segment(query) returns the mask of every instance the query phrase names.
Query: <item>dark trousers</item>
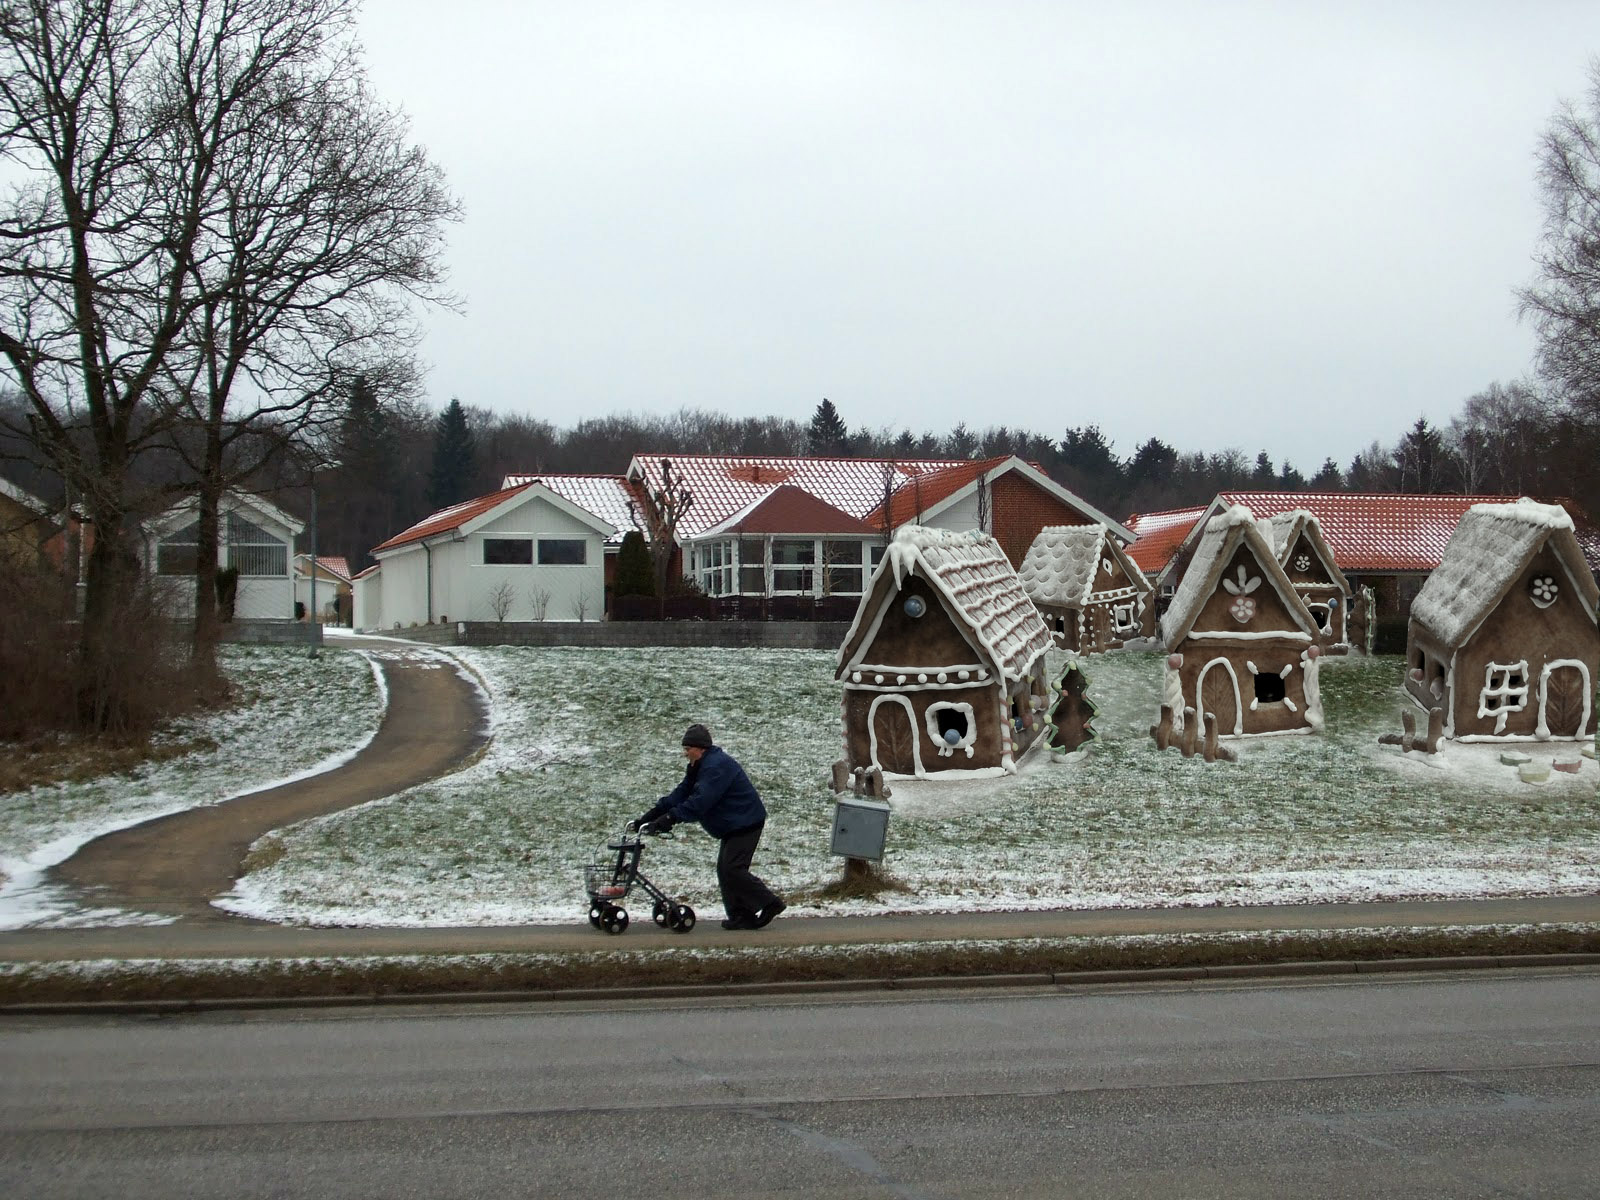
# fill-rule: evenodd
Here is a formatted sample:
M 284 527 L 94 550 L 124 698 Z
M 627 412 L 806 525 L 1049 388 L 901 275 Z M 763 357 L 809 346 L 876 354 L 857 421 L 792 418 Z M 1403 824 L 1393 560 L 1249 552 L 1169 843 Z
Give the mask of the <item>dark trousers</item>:
M 727 916 L 732 919 L 751 919 L 757 911 L 775 902 L 778 898 L 763 881 L 751 872 L 750 866 L 765 825 L 758 825 L 737 831 L 721 839 L 717 865 L 718 882 Z

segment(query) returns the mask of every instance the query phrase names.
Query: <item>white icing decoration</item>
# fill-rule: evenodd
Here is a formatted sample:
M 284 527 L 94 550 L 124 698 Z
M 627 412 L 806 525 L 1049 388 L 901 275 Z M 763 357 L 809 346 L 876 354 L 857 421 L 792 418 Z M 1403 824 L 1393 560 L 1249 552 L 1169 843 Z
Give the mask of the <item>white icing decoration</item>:
M 1242 624 L 1248 623 L 1255 616 L 1256 605 L 1254 600 L 1240 595 L 1231 605 L 1229 611 L 1236 621 Z
M 1261 581 L 1260 577 L 1252 577 L 1248 575 L 1247 569 L 1242 563 L 1237 570 L 1238 583 L 1224 578 L 1223 583 L 1226 590 L 1232 595 L 1247 595 L 1254 592 L 1260 585 Z
M 1533 578 L 1531 585 L 1531 599 L 1535 606 L 1541 609 L 1549 608 L 1556 601 L 1559 591 L 1555 578 L 1545 575 Z
M 928 677 L 926 673 L 919 673 L 917 676 L 917 681 L 924 684 L 928 681 Z
M 1311 565 L 1311 560 L 1309 555 L 1302 553 L 1295 558 L 1294 565 L 1298 571 L 1304 572 L 1308 571 Z

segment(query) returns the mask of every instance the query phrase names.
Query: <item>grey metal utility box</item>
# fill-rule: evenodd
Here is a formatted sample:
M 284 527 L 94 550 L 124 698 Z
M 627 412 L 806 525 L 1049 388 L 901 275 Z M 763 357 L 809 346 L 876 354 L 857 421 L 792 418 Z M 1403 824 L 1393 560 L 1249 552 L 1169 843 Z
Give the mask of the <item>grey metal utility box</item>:
M 831 854 L 870 861 L 879 861 L 883 858 L 890 807 L 885 801 L 858 797 L 842 797 L 836 803 Z

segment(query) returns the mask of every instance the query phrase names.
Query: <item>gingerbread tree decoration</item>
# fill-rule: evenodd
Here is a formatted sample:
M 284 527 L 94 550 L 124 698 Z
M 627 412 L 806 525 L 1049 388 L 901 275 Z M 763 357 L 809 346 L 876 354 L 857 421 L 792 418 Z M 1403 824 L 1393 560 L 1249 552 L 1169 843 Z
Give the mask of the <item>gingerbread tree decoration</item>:
M 1059 697 L 1049 713 L 1052 726 L 1049 745 L 1056 750 L 1070 753 L 1097 736 L 1091 724 L 1097 708 L 1087 696 L 1089 679 L 1078 663 L 1074 661 L 1068 663 L 1059 686 Z

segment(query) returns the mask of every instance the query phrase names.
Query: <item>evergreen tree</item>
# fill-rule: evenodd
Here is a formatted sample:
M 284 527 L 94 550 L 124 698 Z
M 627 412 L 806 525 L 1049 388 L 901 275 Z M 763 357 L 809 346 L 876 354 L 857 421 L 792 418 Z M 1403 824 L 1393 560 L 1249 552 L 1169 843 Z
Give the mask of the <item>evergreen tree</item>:
M 428 500 L 436 510 L 461 502 L 469 497 L 475 469 L 476 451 L 475 440 L 460 400 L 453 398 L 435 422 L 432 470 L 429 477 Z
M 1276 484 L 1278 477 L 1270 457 L 1264 449 L 1258 454 L 1251 477 L 1251 483 L 1257 487 L 1270 488 Z
M 838 456 L 847 452 L 849 438 L 847 427 L 830 400 L 824 398 L 818 406 L 807 431 L 807 453 L 813 456 Z
M 1343 486 L 1343 476 L 1337 464 L 1332 458 L 1328 457 L 1317 473 L 1310 482 L 1311 489 L 1315 491 L 1328 492 L 1341 490 Z
M 656 594 L 653 565 L 648 547 L 642 534 L 636 530 L 631 530 L 625 535 L 618 553 L 614 586 L 616 596 L 640 596 L 651 597 Z

